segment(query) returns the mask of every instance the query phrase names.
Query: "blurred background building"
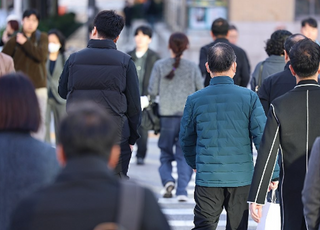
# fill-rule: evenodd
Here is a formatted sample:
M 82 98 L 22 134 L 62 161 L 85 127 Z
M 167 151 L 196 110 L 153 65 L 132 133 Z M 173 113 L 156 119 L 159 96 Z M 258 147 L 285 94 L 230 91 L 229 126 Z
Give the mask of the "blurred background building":
M 315 0 L 211 0 L 129 0 L 133 7 L 133 20 L 146 20 L 150 22 L 156 22 L 154 28 L 157 38 L 158 51 L 162 57 L 170 54 L 163 47 L 167 47 L 167 42 L 171 33 L 177 31 L 183 31 L 189 36 L 190 42 L 190 47 L 186 55 L 189 59 L 198 63 L 199 51 L 200 47 L 208 43 L 213 39 L 210 36 L 210 29 L 212 21 L 218 17 L 222 17 L 227 19 L 238 28 L 239 34 L 238 45 L 247 52 L 252 68 L 260 61 L 265 59 L 267 55 L 264 50 L 265 42 L 273 31 L 277 29 L 286 29 L 294 33 L 300 32 L 300 23 L 301 19 L 311 16 L 320 21 L 320 0 Z M 83 22 L 89 25 L 98 10 L 107 9 L 114 9 L 121 13 L 126 1 L 124 0 L 26 0 L 0 0 L 0 28 L 5 27 L 7 15 L 13 13 L 21 17 L 23 11 L 28 8 L 35 8 L 41 13 L 41 22 L 40 29 L 46 31 L 51 28 L 56 27 L 63 31 L 66 36 L 71 35 Z M 152 1 L 156 6 L 151 13 L 147 17 L 145 9 Z

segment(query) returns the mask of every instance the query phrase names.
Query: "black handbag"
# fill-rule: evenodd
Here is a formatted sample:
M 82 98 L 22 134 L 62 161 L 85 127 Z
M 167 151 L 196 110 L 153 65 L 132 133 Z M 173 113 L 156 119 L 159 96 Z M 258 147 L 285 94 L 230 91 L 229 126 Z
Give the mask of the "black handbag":
M 160 120 L 158 110 L 158 103 L 153 102 L 149 104 L 149 106 L 142 111 L 141 126 L 146 129 L 150 130 L 154 130 L 154 133 L 157 134 L 160 132 Z

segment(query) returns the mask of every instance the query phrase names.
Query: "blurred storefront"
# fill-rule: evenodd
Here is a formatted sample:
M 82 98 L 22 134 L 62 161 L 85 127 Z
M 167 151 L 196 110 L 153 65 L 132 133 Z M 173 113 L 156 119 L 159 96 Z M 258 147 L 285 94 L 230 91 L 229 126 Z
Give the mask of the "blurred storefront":
M 164 12 L 166 22 L 171 29 L 176 30 L 206 30 L 210 29 L 211 24 L 213 20 L 219 17 L 225 18 L 233 22 L 294 22 L 308 16 L 312 16 L 320 20 L 320 0 L 263 0 L 206 0 L 164 0 L 165 5 Z
M 165 26 L 169 28 L 169 32 L 165 33 L 161 29 L 162 42 L 166 44 L 170 33 L 174 31 L 180 31 L 184 32 L 188 35 L 190 42 L 190 46 L 188 50 L 185 54 L 190 60 L 198 62 L 200 47 L 212 41 L 209 31 L 211 27 L 212 21 L 219 17 L 225 18 L 237 27 L 239 32 L 239 39 L 237 44 L 247 52 L 252 68 L 260 61 L 265 59 L 267 55 L 264 49 L 265 45 L 265 41 L 269 38 L 271 33 L 277 29 L 286 29 L 294 33 L 299 33 L 301 20 L 310 16 L 320 21 L 320 0 L 226 0 L 163 0 L 164 4 L 164 16 Z

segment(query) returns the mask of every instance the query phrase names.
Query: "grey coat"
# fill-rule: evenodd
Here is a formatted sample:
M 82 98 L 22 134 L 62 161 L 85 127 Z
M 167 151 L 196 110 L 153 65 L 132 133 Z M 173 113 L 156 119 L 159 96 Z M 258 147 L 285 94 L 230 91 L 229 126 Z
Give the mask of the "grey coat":
M 259 84 L 259 76 L 261 68 L 262 63 L 263 65 L 261 75 L 261 85 L 263 81 L 263 80 L 276 73 L 283 71 L 284 68 L 286 63 L 285 64 L 284 56 L 271 55 L 263 61 L 258 63 L 255 68 L 253 73 L 252 74 L 251 85 L 251 89 L 255 91 L 255 87 Z
M 151 96 L 155 96 L 159 95 L 159 112 L 161 116 L 182 116 L 187 97 L 198 90 L 203 88 L 203 79 L 200 71 L 197 65 L 194 63 L 185 59 L 181 59 L 179 67 L 175 70 L 175 74 L 173 79 L 165 79 L 166 75 L 171 71 L 174 60 L 173 58 L 168 58 L 162 59 L 156 62 L 152 71 L 150 80 L 148 90 Z
M 61 104 L 65 104 L 66 102 L 66 100 L 60 97 L 59 92 L 58 94 L 58 89 L 60 76 L 63 70 L 65 59 L 66 58 L 63 58 L 62 54 L 59 53 L 58 57 L 56 61 L 54 70 L 52 76 L 49 70 L 50 68 L 50 60 L 48 59 L 46 63 L 47 77 L 47 85 L 48 93 L 50 89 L 55 99 Z
M 304 208 L 304 213 L 307 226 L 309 230 L 320 230 L 320 136 L 314 142 L 309 161 L 309 166 L 308 171 L 305 178 L 304 187 L 302 193 L 302 200 Z
M 57 174 L 59 170 L 58 162 L 57 162 L 54 148 L 47 144 L 34 139 L 28 132 L 14 132 L 0 131 L 0 182 L 0 230 L 7 230 L 10 222 L 10 215 L 20 200 L 53 180 Z

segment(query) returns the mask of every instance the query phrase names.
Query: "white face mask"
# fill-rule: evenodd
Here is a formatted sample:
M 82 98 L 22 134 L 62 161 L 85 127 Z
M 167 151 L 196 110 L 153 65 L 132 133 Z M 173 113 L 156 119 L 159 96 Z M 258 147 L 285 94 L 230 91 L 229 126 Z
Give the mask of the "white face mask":
M 48 49 L 50 53 L 54 53 L 58 52 L 61 46 L 60 44 L 53 43 L 49 43 L 48 48 Z

